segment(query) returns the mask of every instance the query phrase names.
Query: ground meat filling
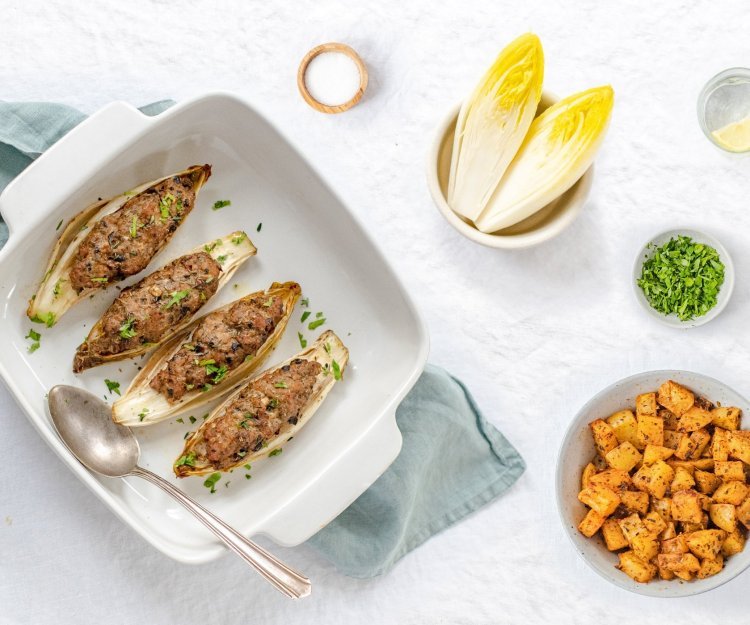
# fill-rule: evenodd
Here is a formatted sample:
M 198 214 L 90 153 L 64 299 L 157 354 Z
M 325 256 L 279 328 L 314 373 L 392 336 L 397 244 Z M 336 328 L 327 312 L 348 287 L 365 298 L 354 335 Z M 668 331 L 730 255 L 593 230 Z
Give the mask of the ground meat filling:
M 203 448 L 200 455 L 216 469 L 223 470 L 233 467 L 247 455 L 260 450 L 270 441 L 291 428 L 298 422 L 301 413 L 311 396 L 316 378 L 323 371 L 320 363 L 310 360 L 296 359 L 280 369 L 268 372 L 244 389 L 219 417 L 207 422 L 203 436 Z
M 253 358 L 274 331 L 284 314 L 283 298 L 276 296 L 265 296 L 246 300 L 240 300 L 226 310 L 209 314 L 200 323 L 194 332 L 189 343 L 183 344 L 151 382 L 149 386 L 173 402 L 179 400 L 188 392 L 194 389 L 208 390 L 213 385 L 220 383 L 228 373 L 249 358 Z
M 80 244 L 70 271 L 71 286 L 78 291 L 85 288 L 103 288 L 109 283 L 121 280 L 142 271 L 155 255 L 171 237 L 181 222 L 193 208 L 196 194 L 195 183 L 202 173 L 201 169 L 189 174 L 169 178 L 126 201 L 121 208 L 98 221 Z
M 203 251 L 181 257 L 132 286 L 124 289 L 102 317 L 102 336 L 85 344 L 89 352 L 100 356 L 120 353 L 147 343 L 157 343 L 175 326 L 198 311 L 217 290 L 221 266 L 207 253 Z

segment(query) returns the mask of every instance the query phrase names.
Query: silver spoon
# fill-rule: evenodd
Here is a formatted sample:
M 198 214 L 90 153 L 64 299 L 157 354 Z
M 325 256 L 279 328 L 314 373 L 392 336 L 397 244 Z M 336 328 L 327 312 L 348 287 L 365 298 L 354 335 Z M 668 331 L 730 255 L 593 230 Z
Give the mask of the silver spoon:
M 106 477 L 120 477 L 137 476 L 155 484 L 179 502 L 220 539 L 227 547 L 249 564 L 278 590 L 292 598 L 302 598 L 312 593 L 309 579 L 291 569 L 262 548 L 246 538 L 167 481 L 155 474 L 138 466 L 140 452 L 139 443 L 129 428 L 112 422 L 110 406 L 87 391 L 72 386 L 58 385 L 49 390 L 48 400 L 50 413 L 54 424 L 61 438 L 73 455 L 87 468 Z

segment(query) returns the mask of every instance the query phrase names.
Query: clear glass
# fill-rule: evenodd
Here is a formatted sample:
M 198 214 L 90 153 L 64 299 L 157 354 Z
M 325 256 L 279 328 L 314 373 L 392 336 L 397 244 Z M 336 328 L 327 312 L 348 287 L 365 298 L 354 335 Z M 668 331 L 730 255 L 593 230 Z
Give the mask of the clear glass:
M 708 139 L 716 146 L 726 152 L 738 153 L 749 153 L 750 149 L 742 151 L 730 149 L 715 138 L 713 133 L 726 126 L 750 116 L 750 69 L 737 67 L 724 70 L 709 80 L 701 91 L 698 100 L 698 117 L 701 128 Z

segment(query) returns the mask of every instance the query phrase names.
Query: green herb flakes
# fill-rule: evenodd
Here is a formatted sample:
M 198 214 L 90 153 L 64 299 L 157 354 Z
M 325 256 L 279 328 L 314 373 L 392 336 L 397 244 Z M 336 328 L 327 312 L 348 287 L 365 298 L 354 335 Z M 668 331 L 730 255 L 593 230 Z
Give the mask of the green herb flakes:
M 41 335 L 33 329 L 30 329 L 28 334 L 24 337 L 32 341 L 28 348 L 28 353 L 34 353 L 40 347 L 40 343 Z
M 303 323 L 308 319 L 311 314 L 311 312 L 309 311 L 304 311 L 301 317 L 301 323 Z
M 308 329 L 312 331 L 326 323 L 326 319 L 324 316 L 313 321 L 308 324 Z
M 61 219 L 58 223 L 55 229 L 57 231 L 59 230 L 63 222 L 63 219 Z
M 228 256 L 226 255 L 221 255 L 217 257 L 216 260 L 220 265 L 223 265 L 226 261 Z
M 184 420 L 181 416 L 180 418 L 177 418 L 176 421 L 178 423 L 184 424 Z
M 725 267 L 715 249 L 707 245 L 695 242 L 689 236 L 677 236 L 658 248 L 652 244 L 648 247 L 652 252 L 643 264 L 641 275 L 637 282 L 651 306 L 664 315 L 675 314 L 680 320 L 685 321 L 704 315 L 716 305 L 719 291 L 724 281 Z
M 138 335 L 134 328 L 135 318 L 132 316 L 128 316 L 124 323 L 120 326 L 119 331 L 119 335 L 125 339 L 129 339 Z
M 116 381 L 105 379 L 104 381 L 110 394 L 114 392 L 118 395 L 121 395 L 120 388 L 120 383 Z
M 260 222 L 257 227 L 256 230 L 258 232 L 260 232 L 262 228 L 262 222 Z
M 138 226 L 138 222 L 137 215 L 133 215 L 130 227 L 130 234 L 131 238 L 136 238 L 137 236 Z
M 108 283 L 108 278 L 106 277 L 92 277 L 90 281 L 104 284 Z
M 298 336 L 300 345 L 303 350 L 307 345 L 307 341 L 304 337 L 301 332 L 298 332 Z
M 171 218 L 170 209 L 174 204 L 176 200 L 175 196 L 170 193 L 167 193 L 160 199 L 159 204 L 159 208 L 162 221 L 166 221 Z
M 287 384 L 283 381 L 279 381 L 275 383 L 274 382 L 274 387 L 277 388 L 282 389 L 286 389 L 288 388 Z
M 340 366 L 337 362 L 336 360 L 332 360 L 331 364 L 334 377 L 335 380 L 341 380 L 342 376 Z
M 216 492 L 215 487 L 216 483 L 221 479 L 221 473 L 217 472 L 213 472 L 204 482 L 204 486 L 209 489 L 212 494 Z
M 139 414 L 138 412 L 139 421 L 142 422 L 145 418 L 149 412 L 149 408 L 144 408 Z
M 268 454 L 270 458 L 271 457 L 279 455 L 282 453 L 282 448 L 278 448 L 273 450 Z
M 236 236 L 232 237 L 231 241 L 232 241 L 233 244 L 238 245 L 244 241 L 246 237 L 246 235 L 243 231 Z
M 165 306 L 165 309 L 168 309 L 177 304 L 182 300 L 188 296 L 190 291 L 188 290 L 184 290 L 180 291 L 177 291 L 170 293 L 170 299 Z
M 300 300 L 300 305 L 303 307 L 309 307 L 309 298 L 304 298 Z
M 219 200 L 215 202 L 213 206 L 213 210 L 218 210 L 224 207 L 232 205 L 230 200 Z
M 196 417 L 195 417 L 191 415 L 190 417 L 189 415 L 189 419 L 191 423 L 192 424 L 196 423 L 197 420 Z
M 175 464 L 175 466 L 184 466 L 182 465 L 188 466 L 195 467 L 195 460 L 196 456 L 195 452 L 189 452 L 189 453 L 180 457 Z

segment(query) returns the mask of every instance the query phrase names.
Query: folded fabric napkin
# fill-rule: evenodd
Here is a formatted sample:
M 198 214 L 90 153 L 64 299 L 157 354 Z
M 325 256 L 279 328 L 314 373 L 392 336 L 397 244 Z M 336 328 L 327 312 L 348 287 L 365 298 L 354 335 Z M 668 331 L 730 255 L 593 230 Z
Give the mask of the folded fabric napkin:
M 399 559 L 429 538 L 499 496 L 515 482 L 525 469 L 523 459 L 501 433 L 485 420 L 466 388 L 442 369 L 429 365 L 397 410 L 396 419 L 403 436 L 403 447 L 395 462 L 373 485 L 333 521 L 309 540 L 310 544 L 334 564 L 341 573 L 360 578 L 372 577 L 388 571 Z M 85 115 L 68 106 L 46 103 L 0 103 L 0 191 L 34 159 L 72 128 L 85 119 Z M 140 108 L 145 114 L 155 115 L 172 105 L 173 101 L 165 100 Z M 0 248 L 7 240 L 7 228 L 1 223 Z

